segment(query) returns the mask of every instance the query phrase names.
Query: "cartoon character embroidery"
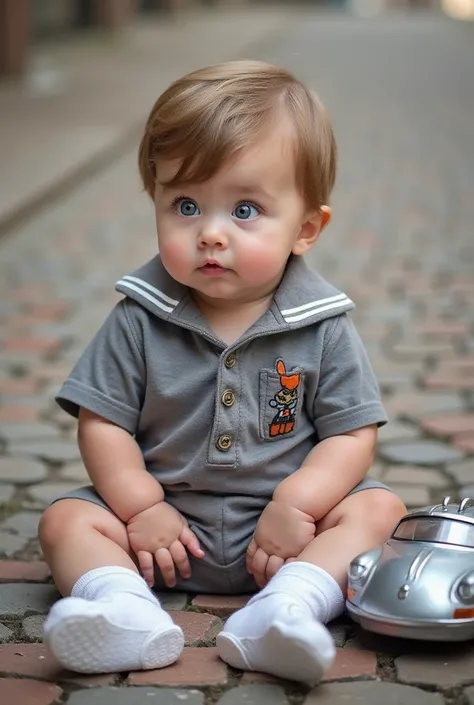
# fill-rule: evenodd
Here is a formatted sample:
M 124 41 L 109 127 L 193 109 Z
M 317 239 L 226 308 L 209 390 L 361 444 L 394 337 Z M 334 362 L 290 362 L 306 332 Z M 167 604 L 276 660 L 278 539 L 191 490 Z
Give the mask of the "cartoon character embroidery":
M 296 413 L 296 409 L 298 402 L 298 390 L 301 379 L 301 373 L 295 373 L 287 375 L 286 367 L 282 359 L 278 359 L 276 363 L 276 371 L 280 376 L 281 388 L 269 402 L 270 406 L 278 409 L 270 425 L 270 436 L 273 437 L 290 433 L 294 429 Z

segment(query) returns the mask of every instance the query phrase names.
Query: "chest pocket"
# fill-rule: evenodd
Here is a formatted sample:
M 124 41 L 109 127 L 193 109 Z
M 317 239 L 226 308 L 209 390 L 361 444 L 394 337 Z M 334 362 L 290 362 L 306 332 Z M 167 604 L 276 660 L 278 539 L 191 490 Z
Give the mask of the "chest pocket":
M 274 370 L 268 369 L 260 369 L 260 414 L 259 423 L 260 437 L 265 440 L 280 440 L 295 433 L 298 423 L 303 397 L 303 390 L 304 372 L 299 368 L 295 368 L 289 371 L 282 359 L 277 359 Z

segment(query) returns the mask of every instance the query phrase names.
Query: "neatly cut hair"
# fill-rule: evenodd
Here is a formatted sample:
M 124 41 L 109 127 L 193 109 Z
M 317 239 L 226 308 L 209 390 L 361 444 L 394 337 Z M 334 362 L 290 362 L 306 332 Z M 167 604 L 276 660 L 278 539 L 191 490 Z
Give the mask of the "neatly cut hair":
M 203 182 L 212 177 L 229 158 L 243 148 L 256 143 L 267 128 L 278 125 L 278 121 L 289 117 L 294 129 L 296 177 L 297 184 L 308 208 L 317 209 L 328 203 L 336 174 L 337 148 L 330 120 L 319 98 L 286 70 L 263 62 L 249 60 L 227 62 L 197 70 L 177 80 L 158 98 L 149 115 L 139 149 L 139 168 L 145 190 L 153 199 L 155 190 L 156 160 L 182 160 L 179 170 L 167 184 L 171 187 L 193 182 Z

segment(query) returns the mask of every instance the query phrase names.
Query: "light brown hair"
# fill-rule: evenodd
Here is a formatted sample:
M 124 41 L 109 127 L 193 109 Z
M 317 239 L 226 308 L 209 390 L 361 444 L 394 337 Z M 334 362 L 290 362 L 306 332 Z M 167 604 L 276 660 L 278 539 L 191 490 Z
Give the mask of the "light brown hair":
M 195 71 L 177 80 L 158 98 L 149 115 L 139 150 L 139 168 L 144 187 L 150 197 L 154 197 L 157 159 L 182 159 L 182 163 L 177 173 L 168 184 L 172 186 L 192 182 L 202 182 L 212 177 L 229 157 L 242 148 L 255 142 L 266 128 L 283 115 L 288 116 L 293 124 L 296 137 L 295 152 L 296 176 L 297 183 L 308 207 L 318 209 L 327 203 L 335 181 L 337 153 L 335 139 L 329 118 L 320 100 L 299 81 L 284 69 L 258 61 L 233 61 L 212 66 Z

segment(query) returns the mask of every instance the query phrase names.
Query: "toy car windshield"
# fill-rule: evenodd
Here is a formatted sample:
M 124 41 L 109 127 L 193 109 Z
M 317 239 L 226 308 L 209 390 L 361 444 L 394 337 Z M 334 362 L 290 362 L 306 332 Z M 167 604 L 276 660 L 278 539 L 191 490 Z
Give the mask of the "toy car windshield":
M 392 539 L 412 541 L 424 541 L 462 546 L 474 548 L 474 525 L 465 521 L 453 519 L 445 517 L 418 517 L 408 518 L 401 521 L 392 535 Z

